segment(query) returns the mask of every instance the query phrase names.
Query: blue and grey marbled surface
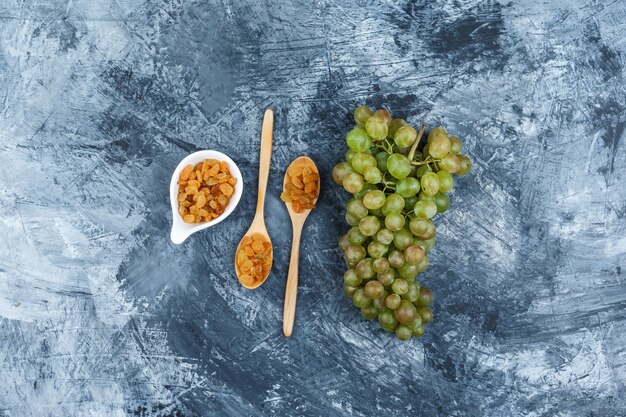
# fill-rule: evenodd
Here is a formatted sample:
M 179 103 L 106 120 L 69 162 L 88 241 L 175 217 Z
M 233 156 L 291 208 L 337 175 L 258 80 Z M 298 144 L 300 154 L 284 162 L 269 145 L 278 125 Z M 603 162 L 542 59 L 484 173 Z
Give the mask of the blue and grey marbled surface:
M 581 0 L 368 2 L 128 0 L 4 0 L 0 12 L 0 416 L 626 416 L 626 216 L 626 82 L 626 2 Z M 435 320 L 422 340 L 402 344 L 360 317 L 341 292 L 342 261 L 335 242 L 346 229 L 343 220 L 344 193 L 331 182 L 330 171 L 346 150 L 342 137 L 351 125 L 350 110 L 360 103 L 386 107 L 413 123 L 443 124 L 462 139 L 474 163 L 473 174 L 458 181 L 450 211 L 437 218 L 439 239 L 423 282 L 435 291 Z M 239 163 L 248 186 L 234 216 L 177 247 L 169 242 L 170 209 L 166 191 L 172 170 L 187 153 L 204 148 L 220 149 Z M 301 259 L 299 300 L 294 337 L 281 336 L 282 303 L 291 233 L 279 194 L 283 172 L 289 160 L 304 153 L 314 158 L 321 170 L 323 194 L 306 227 Z M 268 227 L 275 245 L 275 268 L 265 285 L 255 292 L 244 291 L 233 276 L 234 247 L 250 222 L 254 204 L 261 114 L 266 106 L 276 109 L 275 139 L 266 210 Z

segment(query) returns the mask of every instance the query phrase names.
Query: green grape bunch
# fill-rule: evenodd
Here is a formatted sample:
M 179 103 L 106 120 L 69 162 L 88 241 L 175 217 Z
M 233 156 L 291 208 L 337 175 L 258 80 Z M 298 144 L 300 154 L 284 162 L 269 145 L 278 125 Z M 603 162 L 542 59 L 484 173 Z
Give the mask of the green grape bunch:
M 393 119 L 387 110 L 381 109 L 374 112 L 365 105 L 354 110 L 355 127 L 346 134 L 346 142 L 349 148 L 343 161 L 337 164 L 332 171 L 333 180 L 353 196 L 346 203 L 345 221 L 351 228 L 339 239 L 339 246 L 345 258 L 347 269 L 343 277 L 345 293 L 366 319 L 377 320 L 384 331 L 393 332 L 400 341 L 424 335 L 424 326 L 432 321 L 433 315 L 430 306 L 433 300 L 432 290 L 421 285 L 417 278 L 429 265 L 428 253 L 435 243 L 436 228 L 432 220 L 434 216 L 448 210 L 450 202 L 447 193 L 454 188 L 454 175 L 462 176 L 468 174 L 472 165 L 470 159 L 461 153 L 462 142 L 441 127 L 430 130 L 424 143 L 425 124 L 417 130 L 402 119 Z

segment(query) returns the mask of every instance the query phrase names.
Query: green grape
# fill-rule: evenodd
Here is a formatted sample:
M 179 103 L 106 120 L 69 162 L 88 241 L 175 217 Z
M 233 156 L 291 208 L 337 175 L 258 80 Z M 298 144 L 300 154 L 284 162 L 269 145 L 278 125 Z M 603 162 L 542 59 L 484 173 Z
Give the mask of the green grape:
M 355 270 L 358 276 L 364 279 L 370 279 L 376 276 L 376 274 L 373 268 L 373 258 L 364 258 L 357 263 Z
M 343 183 L 343 179 L 349 174 L 354 172 L 354 171 L 350 164 L 344 161 L 339 163 L 333 168 L 332 175 L 333 179 L 337 184 L 342 185 Z
M 361 219 L 370 213 L 361 200 L 356 199 L 351 201 L 347 205 L 347 212 L 351 214 L 356 218 L 360 220 Z
M 412 331 L 412 336 L 416 337 L 420 337 L 423 336 L 425 330 L 423 325 L 420 325 Z
M 391 231 L 396 232 L 402 229 L 405 223 L 405 219 L 403 215 L 399 213 L 391 213 L 386 216 L 384 220 L 386 228 Z
M 407 125 L 406 121 L 402 119 L 393 119 L 390 124 L 389 127 L 388 133 L 388 137 L 393 138 L 398 130 L 399 129 L 404 126 Z
M 368 119 L 365 125 L 365 129 L 368 136 L 372 138 L 373 140 L 378 141 L 382 140 L 386 138 L 388 133 L 388 126 L 384 118 L 378 115 L 374 115 Z
M 469 173 L 472 167 L 472 164 L 470 160 L 467 156 L 460 154 L 458 155 L 459 163 L 459 168 L 457 172 L 455 173 L 458 175 L 463 176 Z
M 390 327 L 394 328 L 397 324 L 397 320 L 396 320 L 393 312 L 388 310 L 387 311 L 381 312 L 378 316 L 378 321 L 382 328 L 383 327 Z
M 381 182 L 383 177 L 381 172 L 377 167 L 373 166 L 374 167 L 369 167 L 365 169 L 364 176 L 365 180 L 369 183 L 373 184 L 377 184 Z
M 375 259 L 373 263 L 373 267 L 374 271 L 378 274 L 383 274 L 389 271 L 390 267 L 389 263 L 387 259 L 383 257 L 378 257 L 380 258 Z
M 357 126 L 350 131 L 346 136 L 346 142 L 350 149 L 356 152 L 363 152 L 367 150 L 371 147 L 371 140 L 368 136 L 366 130 L 361 127 Z
M 402 155 L 408 159 L 408 156 L 410 152 L 411 147 L 406 147 L 408 148 L 396 148 L 395 152 Z M 412 167 L 413 169 L 412 164 L 409 171 L 409 175 L 413 172 L 415 171 L 412 171 Z M 410 163 L 410 160 L 409 161 Z
M 376 234 L 380 228 L 380 222 L 378 218 L 374 216 L 369 215 L 360 220 L 359 225 L 359 229 L 364 235 L 368 236 L 372 236 Z
M 383 213 L 385 216 L 391 213 L 401 213 L 404 207 L 404 201 L 403 197 L 398 194 L 391 194 L 387 196 L 382 208 Z
M 424 164 L 419 166 L 415 174 L 415 175 L 417 178 L 421 178 L 425 173 L 430 172 L 432 171 L 429 165 L 428 164 Z
M 370 306 L 372 304 L 372 300 L 368 297 L 367 297 L 363 288 L 358 288 L 354 293 L 352 298 L 353 302 L 354 305 L 359 308 L 362 308 Z
M 433 196 L 438 192 L 439 188 L 439 177 L 433 172 L 427 172 L 422 176 L 420 181 L 421 187 L 422 192 L 426 195 Z
M 383 191 L 379 190 L 374 190 L 367 193 L 363 196 L 363 203 L 367 209 L 372 210 L 376 210 L 382 208 L 385 201 L 385 195 Z
M 430 143 L 432 139 L 436 136 L 441 136 L 439 135 L 448 136 L 448 134 L 446 130 L 442 127 L 438 127 L 431 130 L 428 135 L 428 143 Z
M 416 304 L 419 307 L 427 307 L 431 305 L 433 300 L 433 296 L 432 291 L 428 288 L 424 287 L 420 289 L 419 293 L 419 297 Z
M 434 195 L 427 195 L 423 192 L 420 192 L 418 195 L 418 200 L 421 201 L 430 201 L 434 202 Z
M 346 236 L 349 242 L 349 244 L 360 245 L 361 245 L 367 240 L 367 236 L 363 235 L 360 231 L 358 227 L 352 227 L 348 232 Z
M 449 136 L 450 144 L 451 142 L 450 152 L 454 154 L 458 154 L 460 153 L 462 148 L 462 144 L 460 140 L 457 137 L 453 136 Z
M 389 156 L 387 163 L 387 168 L 389 173 L 395 178 L 400 179 L 407 177 L 409 175 L 411 168 L 410 162 L 407 157 L 399 153 L 394 153 Z
M 358 226 L 360 219 L 357 218 L 353 215 L 347 212 L 346 212 L 345 216 L 345 220 L 348 225 L 353 226 Z
M 364 183 L 364 185 L 362 189 L 358 192 L 354 194 L 354 197 L 358 199 L 362 199 L 364 195 L 373 190 L 377 189 L 376 185 L 368 183 Z
M 368 107 L 363 105 L 356 108 L 354 112 L 354 118 L 355 122 L 359 125 L 364 126 L 367 120 L 371 117 L 373 113 L 371 109 Z
M 392 121 L 392 117 L 389 111 L 385 109 L 379 109 L 374 112 L 373 116 L 382 118 L 385 122 L 387 126 L 391 126 L 390 125 Z
M 346 191 L 353 194 L 359 192 L 363 188 L 364 184 L 364 180 L 362 176 L 357 173 L 351 173 L 346 175 L 343 181 L 343 186 Z
M 416 195 L 420 190 L 420 181 L 413 177 L 407 177 L 399 180 L 396 184 L 396 188 L 395 192 L 404 198 L 408 198 Z
M 410 147 L 415 141 L 417 136 L 417 132 L 411 125 L 406 125 L 399 128 L 395 134 L 394 138 L 395 142 L 399 148 L 403 148 Z
M 449 197 L 445 194 L 441 193 L 437 193 L 435 196 L 435 205 L 436 203 L 438 213 L 442 213 L 446 211 L 449 207 L 450 206 L 450 202 Z
M 382 258 L 386 253 L 388 249 L 386 245 L 380 242 L 376 241 L 371 241 L 373 242 L 370 242 L 367 249 L 368 253 L 371 257 L 375 259 Z
M 420 289 L 418 285 L 414 282 L 409 282 L 409 286 L 407 291 L 403 296 L 402 294 L 402 298 L 409 301 L 413 303 L 417 301 L 419 299 Z M 418 324 L 421 324 L 421 320 L 420 318 L 420 323 Z
M 396 327 L 395 332 L 396 337 L 400 340 L 404 341 L 409 340 L 412 336 L 412 331 L 408 326 L 401 324 Z
M 377 280 L 382 283 L 385 287 L 386 286 L 392 285 L 395 279 L 396 275 L 394 269 L 390 269 L 387 271 L 382 273 L 378 273 L 377 276 Z
M 418 245 L 412 244 L 404 250 L 404 258 L 407 263 L 413 265 L 417 265 L 422 262 L 426 254 L 424 249 Z
M 372 299 L 376 299 L 382 296 L 384 292 L 384 288 L 382 284 L 378 281 L 374 280 L 370 280 L 364 287 L 365 293 L 368 297 Z
M 403 251 L 413 243 L 413 237 L 410 231 L 405 228 L 402 228 L 394 233 L 394 245 L 398 250 Z
M 384 214 L 382 213 L 382 209 L 376 209 L 374 210 L 370 210 L 370 214 L 375 216 L 379 218 L 384 217 Z
M 410 301 L 406 300 L 402 300 L 399 305 L 394 311 L 395 319 L 400 323 L 404 324 L 408 324 L 414 321 L 418 313 L 414 305 Z M 357 290 L 357 293 L 354 293 L 353 301 L 355 296 L 356 297 L 360 290 Z
M 414 207 L 418 200 L 417 195 L 412 195 L 414 196 L 406 197 L 405 199 L 405 203 L 404 210 L 407 211 L 411 211 L 415 208 Z
M 418 314 L 414 320 L 406 325 L 407 326 L 413 330 L 421 326 L 422 326 L 422 322 L 421 318 Z
M 421 263 L 417 265 L 418 273 L 420 273 L 424 271 L 428 268 L 429 264 L 429 260 L 428 256 L 425 256 L 425 257 Z
M 352 158 L 359 152 L 354 151 L 350 149 L 350 150 L 347 151 L 345 155 L 345 161 L 349 163 L 351 163 Z
M 402 252 L 396 251 L 392 251 L 388 256 L 388 260 L 392 268 L 398 268 L 403 265 L 405 261 Z
M 408 281 L 412 281 L 415 279 L 419 272 L 419 266 L 417 265 L 412 265 L 408 263 L 404 263 L 401 267 L 398 268 L 398 275 L 402 278 Z
M 405 279 L 399 278 L 394 280 L 393 284 L 391 286 L 393 293 L 398 294 L 396 295 L 401 295 L 405 294 L 408 290 L 408 283 Z
M 349 234 L 344 234 L 339 240 L 338 245 L 341 251 L 343 252 L 351 243 L 349 240 L 348 235 Z
M 352 168 L 359 174 L 364 174 L 365 170 L 369 167 L 376 167 L 376 161 L 375 157 L 370 154 L 363 152 L 359 152 L 353 156 L 351 163 Z
M 353 264 L 360 262 L 365 257 L 366 253 L 365 248 L 359 245 L 349 245 L 344 251 L 344 256 L 347 262 Z
M 436 173 L 437 177 L 438 175 L 439 185 L 439 191 L 442 192 L 447 192 L 451 191 L 454 185 L 454 181 L 452 175 L 448 172 L 444 170 L 441 170 Z
M 361 308 L 360 312 L 362 317 L 368 320 L 373 320 L 377 318 L 378 314 L 378 310 L 372 305 L 367 307 Z
M 389 155 L 387 152 L 383 151 L 379 152 L 375 155 L 375 156 L 377 163 L 377 168 L 382 172 L 387 172 L 388 168 L 387 166 L 387 162 Z
M 416 244 L 424 248 L 424 249 L 427 254 L 434 245 L 436 240 L 435 236 L 433 238 L 425 240 L 419 239 L 418 238 L 414 239 L 414 244 Z
M 439 159 L 444 157 L 445 155 L 449 153 L 451 145 L 450 141 L 447 136 L 443 135 L 438 135 L 432 138 L 429 142 L 429 154 L 435 158 Z
M 460 160 L 458 156 L 452 153 L 448 153 L 447 155 L 443 157 L 439 163 L 439 167 L 443 170 L 447 171 L 452 174 L 457 172 L 460 167 Z
M 382 294 L 379 298 L 374 299 L 372 304 L 377 310 L 379 314 L 385 311 L 389 311 L 385 304 L 385 299 L 388 295 L 387 291 L 383 290 Z
M 385 228 L 384 228 L 382 229 L 381 229 L 377 232 L 376 239 L 380 242 L 386 245 L 389 245 L 393 240 L 394 236 L 393 232 Z
M 434 201 L 430 200 L 424 200 L 422 201 L 418 201 L 415 203 L 413 211 L 416 216 L 428 219 L 432 218 L 437 212 L 437 206 Z
M 426 324 L 432 322 L 433 316 L 431 309 L 427 307 L 418 307 L 417 312 L 421 318 L 423 323 Z
M 435 236 L 436 230 L 434 224 L 429 220 L 425 219 L 421 217 L 413 217 L 409 223 L 409 229 L 417 238 L 426 240 L 431 238 Z
M 344 293 L 347 297 L 352 298 L 358 287 L 347 285 L 349 284 L 344 284 L 343 289 L 344 289 Z
M 390 333 L 394 333 L 395 335 L 395 330 L 396 326 L 387 326 L 381 325 L 381 328 L 385 331 Z
M 402 300 L 400 296 L 396 294 L 391 294 L 386 297 L 385 302 L 386 305 L 389 309 L 394 310 L 399 306 Z M 395 320 L 395 315 L 394 318 Z
M 362 280 L 362 278 L 358 276 L 358 275 L 354 269 L 348 269 L 345 273 L 343 278 L 345 284 L 355 287 L 361 284 Z

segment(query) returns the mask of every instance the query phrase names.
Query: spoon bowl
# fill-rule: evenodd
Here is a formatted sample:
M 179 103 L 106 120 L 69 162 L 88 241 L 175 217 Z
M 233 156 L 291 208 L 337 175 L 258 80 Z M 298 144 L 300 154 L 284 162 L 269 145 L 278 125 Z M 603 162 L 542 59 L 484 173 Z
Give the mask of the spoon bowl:
M 302 230 L 306 220 L 312 209 L 305 209 L 300 212 L 294 210 L 291 202 L 287 202 L 286 206 L 291 219 L 293 234 L 291 255 L 286 286 L 285 297 L 283 321 L 283 332 L 285 336 L 289 337 L 292 333 L 295 320 L 295 313 L 297 296 L 298 280 L 299 254 L 300 245 Z M 314 206 L 319 198 L 320 186 L 319 170 L 312 159 L 306 156 L 302 156 L 297 158 L 291 163 L 286 172 L 283 184 L 283 191 L 286 191 L 286 187 L 289 182 L 289 177 L 288 172 L 293 167 L 310 167 L 313 173 L 317 174 L 317 194 L 313 203 Z
M 220 152 L 212 150 L 202 150 L 189 155 L 182 160 L 175 169 L 170 182 L 170 198 L 172 213 L 172 225 L 170 237 L 173 243 L 177 244 L 181 244 L 192 234 L 198 231 L 214 226 L 227 218 L 233 211 L 240 201 L 243 191 L 243 180 L 242 175 L 238 167 L 233 160 L 226 155 Z M 185 223 L 178 212 L 178 203 L 177 198 L 179 187 L 177 182 L 181 172 L 186 165 L 190 164 L 195 165 L 208 159 L 214 159 L 226 162 L 232 177 L 236 179 L 236 183 L 234 187 L 234 192 L 229 201 L 223 213 L 218 217 L 210 221 L 191 224 Z
M 261 234 L 264 238 L 265 241 L 269 242 L 272 247 L 270 251 L 271 258 L 271 262 L 269 266 L 270 271 L 272 267 L 273 261 L 273 246 L 266 228 L 264 222 L 254 221 L 244 236 L 244 238 L 248 235 L 251 239 L 253 235 L 257 234 Z M 248 289 L 255 289 L 262 285 L 270 274 L 268 270 L 268 274 L 264 276 L 261 280 L 255 281 L 251 284 L 248 284 L 239 279 L 241 285 Z M 243 274 L 238 265 L 235 258 L 235 269 L 237 277 L 240 278 Z M 236 255 L 242 248 L 243 237 L 238 246 L 236 251 Z

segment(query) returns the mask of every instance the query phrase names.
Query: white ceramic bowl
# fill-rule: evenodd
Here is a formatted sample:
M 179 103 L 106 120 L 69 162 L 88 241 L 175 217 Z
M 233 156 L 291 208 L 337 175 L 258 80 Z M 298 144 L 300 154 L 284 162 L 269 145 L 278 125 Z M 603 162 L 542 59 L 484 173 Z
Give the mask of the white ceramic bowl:
M 243 191 L 243 179 L 240 171 L 237 165 L 233 162 L 231 158 L 220 152 L 211 150 L 204 150 L 190 154 L 181 161 L 176 168 L 172 176 L 170 184 L 170 198 L 173 220 L 172 219 L 171 239 L 173 243 L 179 244 L 185 241 L 191 234 L 218 224 L 229 216 L 233 211 L 239 202 Z M 178 212 L 178 203 L 177 198 L 179 187 L 177 183 L 180 173 L 185 166 L 189 164 L 195 165 L 207 159 L 215 159 L 221 161 L 225 161 L 228 165 L 232 177 L 237 179 L 234 189 L 234 193 L 231 198 L 223 213 L 212 221 L 192 224 L 185 223 Z

